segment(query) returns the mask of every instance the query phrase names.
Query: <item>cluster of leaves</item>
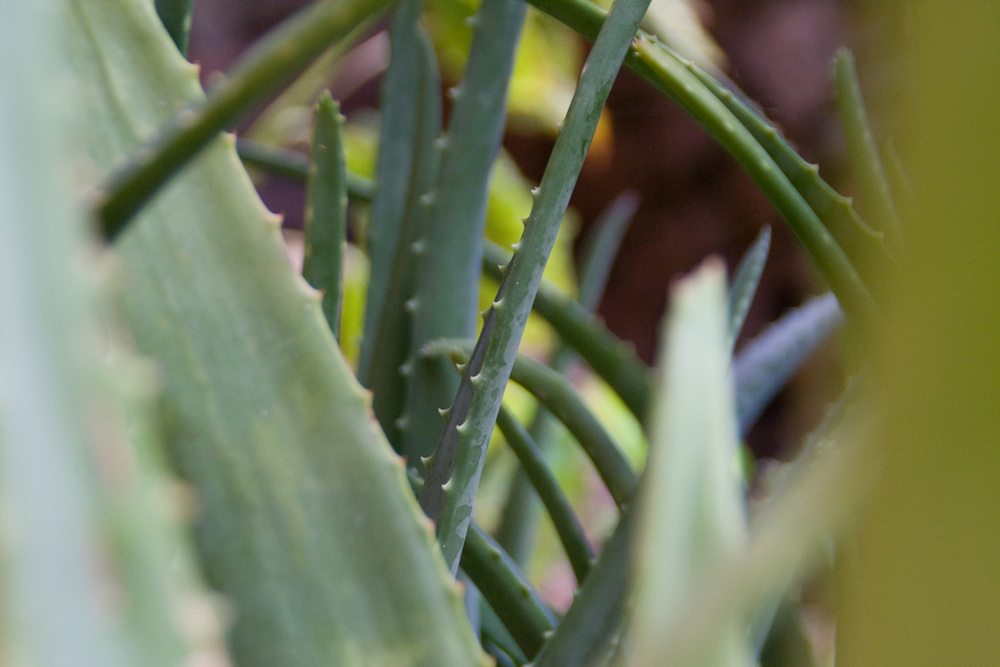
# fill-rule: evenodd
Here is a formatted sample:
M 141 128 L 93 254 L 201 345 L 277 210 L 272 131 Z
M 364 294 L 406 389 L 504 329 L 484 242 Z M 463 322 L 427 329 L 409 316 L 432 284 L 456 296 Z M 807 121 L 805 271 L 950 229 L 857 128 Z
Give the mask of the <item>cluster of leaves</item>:
M 194 492 L 196 556 L 207 581 L 229 604 L 228 653 L 240 665 L 386 664 L 481 665 L 486 650 L 499 664 L 572 665 L 756 663 L 778 604 L 850 516 L 854 496 L 841 488 L 854 470 L 850 444 L 864 437 L 868 383 L 858 378 L 750 521 L 740 460 L 740 437 L 813 349 L 846 320 L 863 334 L 878 312 L 866 282 L 901 246 L 898 222 L 864 116 L 849 55 L 837 56 L 838 92 L 871 226 L 740 96 L 640 27 L 649 1 L 617 0 L 608 12 L 584 0 L 532 0 L 535 6 L 594 41 L 513 254 L 484 239 L 489 196 L 526 7 L 522 0 L 481 0 L 447 128 L 442 128 L 439 69 L 418 0 L 402 0 L 392 7 L 375 182 L 348 171 L 339 108 L 327 94 L 318 101 L 310 157 L 245 142 L 238 147 L 248 163 L 308 180 L 303 280 L 289 268 L 277 220 L 260 205 L 228 129 L 334 49 L 344 50 L 390 8 L 388 0 L 318 0 L 274 30 L 205 96 L 184 56 L 191 1 L 49 0 L 34 8 L 6 6 L 0 15 L 4 38 L 35 40 L 27 55 L 0 52 L 6 89 L 3 170 L 19 193 L 5 229 L 4 271 L 39 279 L 4 292 L 4 382 L 19 387 L 3 412 L 4 472 L 16 522 L 6 555 L 18 582 L 11 600 L 32 601 L 12 626 L 26 654 L 52 657 L 51 664 L 174 664 L 193 650 L 221 650 L 178 629 L 197 587 L 189 553 L 161 491 L 163 450 Z M 727 287 L 724 267 L 712 259 L 673 289 L 657 369 L 648 368 L 592 314 L 635 201 L 626 193 L 609 209 L 580 265 L 578 300 L 542 277 L 614 78 L 624 62 L 676 101 L 729 150 L 759 184 L 809 252 L 833 292 L 783 317 L 734 358 L 732 350 L 768 255 L 769 230 L 751 247 Z M 621 514 L 598 558 L 545 458 L 555 419 L 562 423 L 589 458 Z M 534 529 L 530 494 L 542 499 L 580 588 L 563 618 L 551 612 L 522 571 Z M 563 373 L 571 352 L 583 359 L 643 426 L 651 451 L 640 474 Z M 371 210 L 363 238 L 370 268 L 356 379 L 339 347 L 349 203 Z M 521 464 L 496 542 L 475 523 L 475 499 L 495 426 Z M 93 602 L 105 580 L 90 570 L 100 520 L 111 526 L 127 623 L 115 638 L 93 621 Z M 78 277 L 82 201 L 87 201 L 114 258 L 97 316 Z M 532 312 L 552 325 L 562 344 L 547 366 L 517 352 Z M 509 380 L 529 391 L 542 406 L 526 428 L 502 403 Z M 34 89 L 44 79 L 74 91 L 74 115 L 61 117 L 50 102 L 59 89 Z M 477 318 L 482 273 L 500 283 L 479 328 Z M 71 170 L 89 196 L 74 195 L 49 175 Z M 92 414 L 99 407 L 122 432 L 95 432 Z M 129 339 L 156 364 L 155 378 L 129 348 Z M 72 627 L 64 645 L 38 640 Z M 58 493 L 42 502 L 53 483 L 37 476 L 59 474 Z M 30 532 L 60 527 L 54 544 Z M 96 369 L 99 345 L 116 364 Z M 58 551 L 55 565 L 34 550 Z M 462 605 L 458 576 L 470 582 Z M 48 581 L 54 566 L 66 580 Z

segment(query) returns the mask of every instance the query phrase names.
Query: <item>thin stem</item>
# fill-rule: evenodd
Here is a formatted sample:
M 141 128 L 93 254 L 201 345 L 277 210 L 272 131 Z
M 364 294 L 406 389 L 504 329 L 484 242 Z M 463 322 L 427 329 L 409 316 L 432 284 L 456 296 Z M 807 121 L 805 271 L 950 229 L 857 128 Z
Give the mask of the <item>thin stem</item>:
M 575 597 L 572 605 L 533 663 L 533 667 L 586 667 L 595 663 L 598 657 L 606 654 L 621 628 L 630 574 L 630 548 L 634 522 L 631 511 L 624 513 L 614 532 L 605 544 L 592 572 Z
M 593 552 L 574 511 L 532 438 L 506 407 L 501 406 L 498 416 L 497 425 L 520 464 L 546 509 L 552 521 L 579 584 L 583 583 L 590 571 L 594 558 Z
M 462 568 L 492 607 L 527 656 L 532 657 L 539 651 L 546 635 L 556 627 L 557 620 L 514 562 L 484 530 L 473 524 L 469 529 L 461 561 Z
M 545 636 L 556 627 L 557 619 L 535 590 L 519 567 L 493 539 L 474 522 L 470 522 L 466 546 L 461 556 L 460 566 L 480 591 L 504 626 L 528 657 L 534 656 L 544 641 Z M 411 470 L 407 470 L 407 479 L 414 493 L 419 496 L 425 483 Z
M 303 183 L 308 180 L 310 157 L 300 152 L 260 143 L 240 137 L 237 141 L 237 153 L 245 165 L 281 177 Z M 365 202 L 371 202 L 375 189 L 374 181 L 351 171 L 346 171 L 347 194 L 350 199 Z
M 578 264 L 579 302 L 591 312 L 597 308 L 626 230 L 639 204 L 638 195 L 633 191 L 627 191 L 617 197 L 602 213 L 583 241 L 583 250 Z M 523 566 L 530 554 L 537 513 L 537 497 L 526 475 L 519 469 L 512 477 L 497 533 L 497 541 Z M 554 417 L 540 404 L 527 430 L 543 455 L 554 436 Z M 549 360 L 549 366 L 562 373 L 575 357 L 571 348 L 564 342 L 560 342 Z

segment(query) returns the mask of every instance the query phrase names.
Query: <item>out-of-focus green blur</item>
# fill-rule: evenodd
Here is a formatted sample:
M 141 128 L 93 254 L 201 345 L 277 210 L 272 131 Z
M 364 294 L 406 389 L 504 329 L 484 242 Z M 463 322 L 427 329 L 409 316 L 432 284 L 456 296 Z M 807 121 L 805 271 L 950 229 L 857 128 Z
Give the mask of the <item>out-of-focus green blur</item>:
M 885 301 L 887 316 L 876 347 L 879 369 L 892 399 L 880 480 L 843 579 L 837 662 L 844 667 L 902 665 L 1000 665 L 1000 159 L 1000 2 L 981 0 L 972 2 L 915 2 L 910 5 L 908 47 L 916 80 L 912 95 L 902 103 L 909 131 L 906 151 L 917 198 L 908 221 L 908 259 Z

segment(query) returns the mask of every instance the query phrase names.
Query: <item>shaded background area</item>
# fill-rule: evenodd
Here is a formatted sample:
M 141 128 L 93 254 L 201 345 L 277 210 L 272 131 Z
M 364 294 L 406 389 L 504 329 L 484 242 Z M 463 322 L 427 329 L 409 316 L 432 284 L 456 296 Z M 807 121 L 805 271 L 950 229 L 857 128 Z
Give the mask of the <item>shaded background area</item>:
M 613 198 L 627 189 L 638 190 L 642 202 L 615 264 L 600 312 L 613 332 L 634 343 L 642 358 L 652 361 L 670 279 L 690 270 L 709 254 L 720 254 L 732 268 L 763 226 L 772 225 L 773 237 L 770 257 L 743 336 L 755 336 L 769 322 L 823 289 L 808 259 L 766 198 L 738 164 L 676 106 L 627 69 L 619 76 L 608 102 L 612 137 L 608 148 L 585 166 L 571 204 L 581 214 L 584 230 Z M 860 18 L 845 0 L 712 0 L 699 7 L 704 22 L 728 56 L 728 74 L 775 121 L 805 158 L 820 165 L 824 177 L 843 192 L 850 193 L 845 152 L 832 97 L 831 59 L 840 46 L 860 48 L 861 61 L 885 29 L 867 17 Z M 197 0 L 189 58 L 201 63 L 203 81 L 227 69 L 249 44 L 290 13 L 307 3 L 303 0 Z M 836 347 L 828 344 L 792 382 L 760 420 L 747 439 L 758 456 L 787 456 L 792 445 L 817 422 L 825 405 L 840 392 Z M 529 180 L 539 180 L 554 140 L 548 136 L 507 134 L 505 145 Z M 301 227 L 303 188 L 273 179 L 262 188 L 262 196 L 272 210 L 286 213 L 287 226 Z M 378 81 L 376 77 L 356 85 L 341 101 L 346 114 L 377 105 Z M 879 92 L 892 87 L 886 69 L 869 76 L 861 75 Z

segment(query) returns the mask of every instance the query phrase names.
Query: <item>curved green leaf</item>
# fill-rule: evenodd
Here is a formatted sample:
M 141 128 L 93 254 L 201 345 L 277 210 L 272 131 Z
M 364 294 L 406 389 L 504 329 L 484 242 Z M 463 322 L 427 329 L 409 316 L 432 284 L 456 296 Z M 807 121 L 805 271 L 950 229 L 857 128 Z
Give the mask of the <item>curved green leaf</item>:
M 585 580 L 592 566 L 595 557 L 577 516 L 555 478 L 553 471 L 548 467 L 537 446 L 527 431 L 505 407 L 501 406 L 498 416 L 497 426 L 517 457 L 520 465 L 549 514 L 579 584 Z

